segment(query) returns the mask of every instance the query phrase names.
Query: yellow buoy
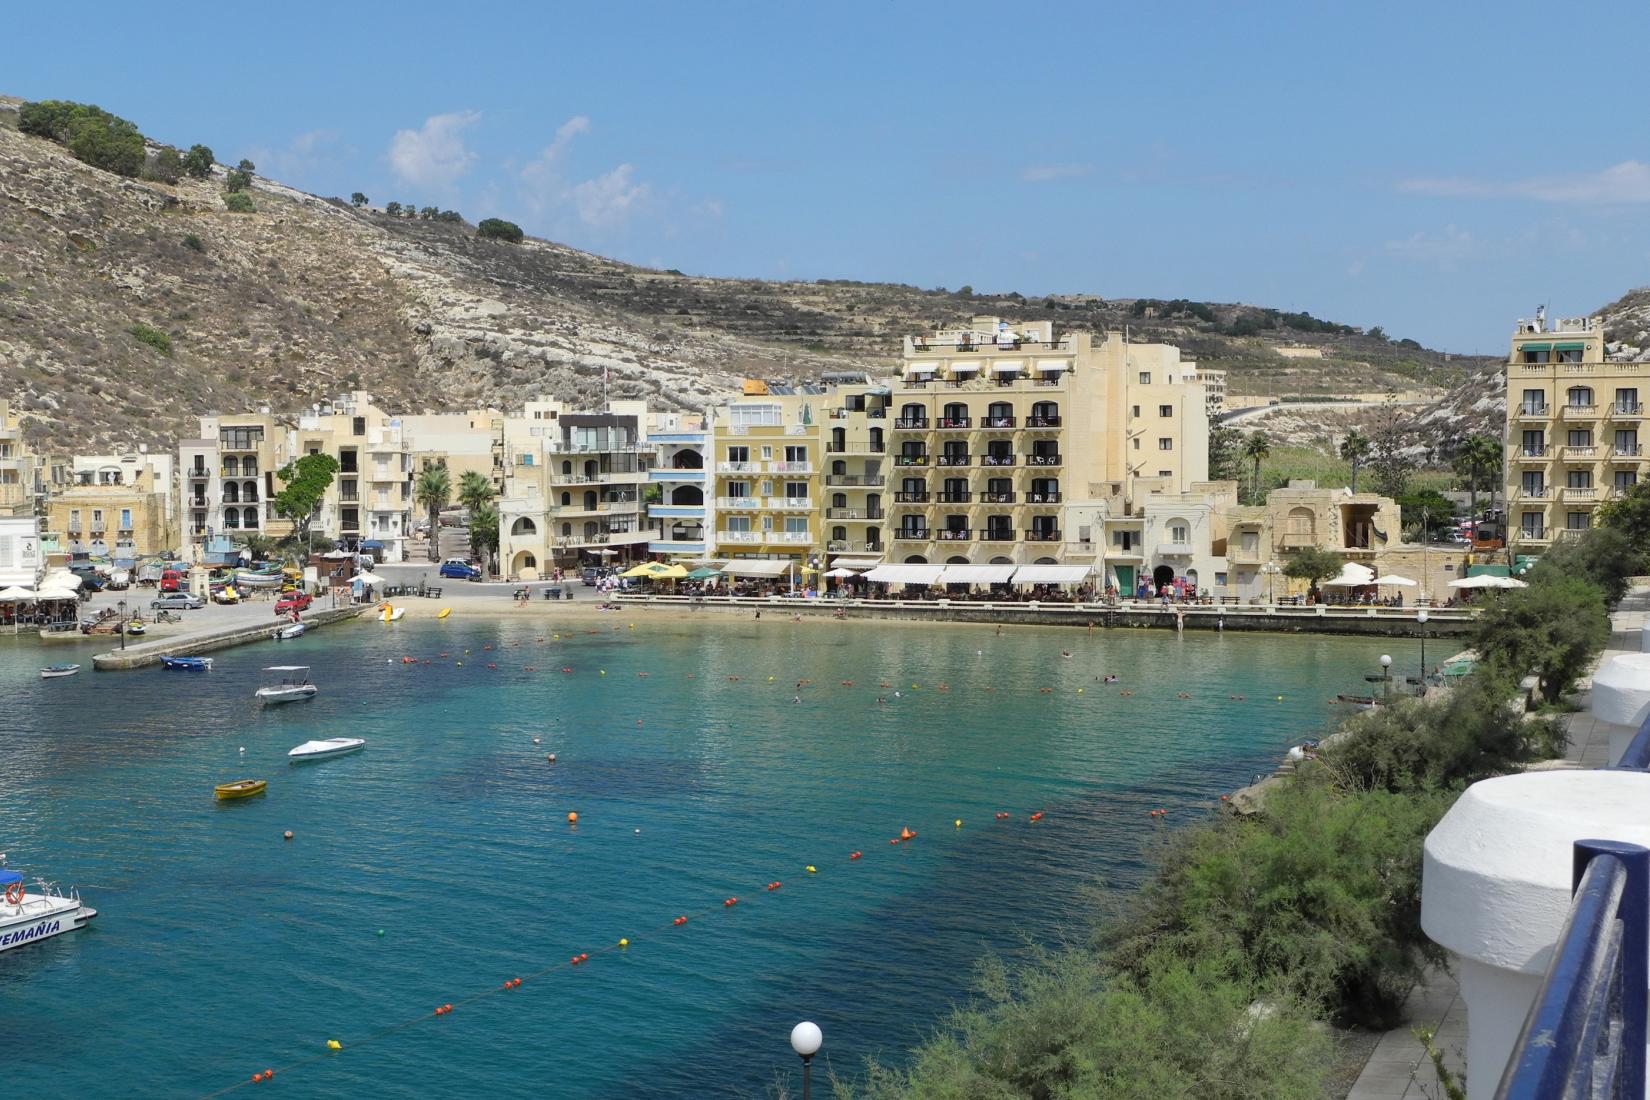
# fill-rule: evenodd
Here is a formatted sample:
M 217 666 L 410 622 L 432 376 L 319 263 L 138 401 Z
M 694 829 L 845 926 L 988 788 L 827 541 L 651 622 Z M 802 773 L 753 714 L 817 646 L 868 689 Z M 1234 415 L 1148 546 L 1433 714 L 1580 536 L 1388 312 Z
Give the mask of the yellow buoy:
M 806 868 L 807 873 L 812 874 L 817 873 L 816 867 L 812 865 L 808 865 Z
M 622 948 L 626 948 L 629 946 L 629 942 L 627 938 L 621 938 L 618 942 L 618 946 Z
M 954 822 L 954 826 L 958 828 L 962 827 L 962 820 L 957 818 Z
M 336 1039 L 329 1039 L 327 1042 L 327 1049 L 334 1051 L 342 1050 L 342 1044 Z
M 1283 697 L 1282 695 L 1278 695 L 1277 697 L 1276 695 L 1276 701 L 1283 701 Z
M 773 682 L 775 679 L 775 677 L 770 675 L 767 679 L 768 679 L 768 682 Z
M 605 676 L 606 674 L 606 670 L 604 669 L 599 671 L 601 676 Z

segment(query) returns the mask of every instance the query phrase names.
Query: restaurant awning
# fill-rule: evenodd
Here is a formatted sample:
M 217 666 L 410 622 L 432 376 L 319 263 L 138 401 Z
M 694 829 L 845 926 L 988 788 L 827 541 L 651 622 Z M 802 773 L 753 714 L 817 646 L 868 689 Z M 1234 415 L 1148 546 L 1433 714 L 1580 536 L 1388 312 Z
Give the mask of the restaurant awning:
M 384 545 L 383 541 L 370 539 L 361 542 L 359 546 L 361 550 L 380 550 L 384 549 Z
M 831 563 L 833 567 L 844 568 L 854 570 L 870 570 L 881 564 L 880 558 L 867 558 L 837 557 Z
M 1019 567 L 1013 578 L 1013 584 L 1053 584 L 1062 585 L 1083 583 L 1092 572 L 1093 567 L 1089 565 L 1028 565 Z
M 78 600 L 78 593 L 70 589 L 59 587 L 43 587 L 37 594 L 38 600 Z
M 776 577 L 788 571 L 795 563 L 793 559 L 756 559 L 731 561 L 722 571 L 724 575 L 739 577 Z
M 1349 562 L 1343 564 L 1340 574 L 1334 578 L 1321 582 L 1321 587 L 1362 587 L 1374 583 L 1374 574 L 1372 569 L 1359 563 Z
M 33 602 L 37 599 L 37 595 L 28 589 L 17 586 L 10 586 L 0 590 L 0 602 L 8 603 L 13 602 Z
M 941 565 L 921 564 L 890 564 L 878 566 L 864 575 L 863 579 L 880 583 L 893 583 L 927 585 L 937 583 L 946 567 Z
M 979 584 L 1008 583 L 1014 575 L 1016 567 L 1012 565 L 949 565 L 944 567 L 940 582 L 948 584 Z

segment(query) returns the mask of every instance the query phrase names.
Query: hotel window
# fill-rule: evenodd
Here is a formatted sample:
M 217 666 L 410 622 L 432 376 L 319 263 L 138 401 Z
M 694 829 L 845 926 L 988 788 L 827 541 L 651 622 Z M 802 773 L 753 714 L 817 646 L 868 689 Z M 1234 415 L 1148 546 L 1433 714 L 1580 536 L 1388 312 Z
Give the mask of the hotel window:
M 769 481 L 763 481 L 758 483 L 758 487 L 759 495 L 766 497 L 773 495 L 773 483 Z
M 795 463 L 806 463 L 808 460 L 808 450 L 806 446 L 785 446 L 785 461 Z
M 748 498 L 750 495 L 750 486 L 749 482 L 736 481 L 725 484 L 726 492 L 729 498 L 738 499 Z
M 1169 451 L 1173 449 L 1173 441 L 1172 437 L 1159 437 L 1159 451 Z
M 1570 363 L 1582 363 L 1583 348 L 1579 345 L 1568 346 L 1560 344 L 1556 349 L 1557 362 Z
M 1572 447 L 1589 447 L 1593 445 L 1593 437 L 1590 429 L 1572 429 L 1567 432 L 1566 445 Z
M 1614 488 L 1619 492 L 1624 492 L 1637 484 L 1638 477 L 1636 471 L 1615 471 L 1614 476 Z
M 1521 533 L 1526 538 L 1543 538 L 1543 515 L 1539 512 L 1523 512 L 1521 516 Z
M 1164 404 L 1159 406 L 1158 414 L 1161 418 L 1173 416 L 1173 405 L 1168 404 Z
M 740 515 L 731 515 L 725 518 L 727 525 L 726 530 L 731 533 L 748 533 L 751 529 L 751 517 Z
M 1545 485 L 1544 474 L 1540 471 L 1526 471 L 1522 474 L 1521 487 L 1522 493 L 1527 496 L 1541 496 L 1545 491 Z
M 1527 430 L 1522 433 L 1522 444 L 1523 454 L 1527 456 L 1541 456 L 1545 451 L 1545 436 L 1543 430 Z
M 1521 404 L 1522 411 L 1526 414 L 1535 414 L 1544 410 L 1546 406 L 1545 397 L 1545 391 L 1540 389 L 1524 389 Z
M 1139 385 L 1151 385 L 1151 376 L 1150 372 L 1140 372 L 1138 376 Z
M 735 427 L 778 426 L 782 425 L 782 416 L 780 406 L 773 404 L 734 404 L 729 408 L 730 424 Z
M 1616 430 L 1614 438 L 1614 449 L 1617 454 L 1630 456 L 1638 453 L 1639 447 L 1636 428 L 1627 430 Z
M 120 527 L 123 531 L 132 529 L 131 513 L 130 509 L 122 509 L 120 513 Z
M 761 447 L 761 458 L 765 461 L 773 459 L 773 447 L 765 445 Z
M 1591 470 L 1568 470 L 1566 477 L 1566 487 L 1574 489 L 1593 489 L 1593 478 Z
M 1615 392 L 1615 404 L 1618 411 L 1627 412 L 1635 412 L 1639 410 L 1638 391 L 1634 388 L 1618 388 Z
M 1528 345 L 1522 350 L 1523 362 L 1529 364 L 1544 364 L 1551 361 L 1551 351 L 1549 345 Z
M 731 463 L 748 463 L 750 460 L 748 446 L 729 446 L 727 449 L 727 461 Z
M 1131 530 L 1114 529 L 1111 533 L 1113 546 L 1125 551 L 1132 550 L 1137 543 L 1139 533 Z
M 1171 543 L 1182 544 L 1189 543 L 1190 539 L 1189 534 L 1189 527 L 1184 524 L 1175 524 L 1170 526 L 1169 533 Z
M 1584 530 L 1588 528 L 1588 513 L 1583 511 L 1573 511 L 1566 514 L 1566 526 L 1569 531 Z
M 786 482 L 784 487 L 786 500 L 805 500 L 808 496 L 808 482 Z
M 1591 387 L 1577 386 L 1569 389 L 1566 395 L 1568 405 L 1572 407 L 1591 407 L 1594 403 L 1594 395 Z
M 764 515 L 761 517 L 763 530 L 768 531 L 773 531 L 773 517 L 770 515 Z
M 808 531 L 808 521 L 807 517 L 785 517 L 785 533 L 790 534 L 806 534 Z

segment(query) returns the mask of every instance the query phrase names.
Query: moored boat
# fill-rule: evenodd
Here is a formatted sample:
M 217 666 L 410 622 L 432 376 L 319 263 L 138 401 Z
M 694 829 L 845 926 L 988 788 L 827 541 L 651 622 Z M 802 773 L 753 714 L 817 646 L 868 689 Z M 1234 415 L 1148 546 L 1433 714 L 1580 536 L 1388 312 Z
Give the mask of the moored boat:
M 398 621 L 405 615 L 405 608 L 397 608 L 387 603 L 380 606 L 381 620 L 386 623 Z
M 277 588 L 285 582 L 285 575 L 279 568 L 272 571 L 236 570 L 234 577 L 236 586 L 246 588 Z
M 280 683 L 260 688 L 255 693 L 256 698 L 266 704 L 274 704 L 311 699 L 319 690 L 307 677 L 308 666 L 270 666 L 263 671 L 281 674 Z
M 21 873 L 0 868 L 0 887 L 4 891 L 0 906 L 0 952 L 83 927 L 97 915 L 95 910 L 84 905 L 75 889 L 64 894 L 53 884 L 38 880 L 33 891 L 26 888 Z
M 360 750 L 366 743 L 364 739 L 341 737 L 306 742 L 289 751 L 289 761 L 294 763 L 311 761 L 343 755 Z
M 66 677 L 77 674 L 82 666 L 78 664 L 54 664 L 41 668 L 40 675 L 42 679 Z
M 248 779 L 217 785 L 214 789 L 216 799 L 223 800 L 243 799 L 263 793 L 267 787 L 267 780 L 256 780 Z
M 302 622 L 295 622 L 276 629 L 272 636 L 277 640 L 285 640 L 300 637 L 305 633 L 306 625 Z
M 213 666 L 213 659 L 209 657 L 186 656 L 182 657 L 161 657 L 162 667 L 171 670 L 196 671 L 210 671 Z

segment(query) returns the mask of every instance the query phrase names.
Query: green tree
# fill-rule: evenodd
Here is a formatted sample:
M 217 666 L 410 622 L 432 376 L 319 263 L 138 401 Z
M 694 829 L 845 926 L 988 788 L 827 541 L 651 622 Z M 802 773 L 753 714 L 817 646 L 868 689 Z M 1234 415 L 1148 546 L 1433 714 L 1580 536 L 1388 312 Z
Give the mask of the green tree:
M 177 183 L 183 174 L 183 157 L 174 149 L 166 146 L 148 158 L 142 173 L 145 179 L 172 184 Z
M 1491 488 L 1499 477 L 1502 466 L 1502 449 L 1498 440 L 1486 434 L 1476 433 L 1467 437 L 1458 448 L 1454 457 L 1454 469 L 1466 478 L 1469 495 L 1469 517 L 1476 520 L 1480 517 L 1476 504 L 1479 488 Z
M 440 513 L 450 501 L 452 489 L 450 474 L 444 460 L 427 464 L 421 471 L 415 485 L 415 499 L 427 512 L 429 518 L 430 560 L 436 560 L 439 555 L 439 529 Z
M 1239 430 L 1228 426 L 1216 425 L 1209 429 L 1209 475 L 1212 480 L 1226 480 L 1241 481 L 1243 472 L 1241 457 L 1243 438 Z
M 1394 397 L 1389 397 L 1385 406 L 1383 421 L 1372 437 L 1371 467 L 1374 474 L 1376 492 L 1396 499 L 1404 494 L 1415 465 L 1414 459 L 1407 451 L 1406 420 Z
M 1309 595 L 1317 596 L 1319 582 L 1336 576 L 1341 572 L 1345 559 L 1340 553 L 1313 546 L 1300 549 L 1291 556 L 1282 569 L 1283 574 L 1294 579 L 1306 580 L 1309 587 Z
M 1524 589 L 1504 590 L 1490 597 L 1474 628 L 1474 646 L 1486 667 L 1515 681 L 1533 673 L 1540 678 L 1544 698 L 1555 703 L 1587 668 L 1593 656 L 1609 641 L 1610 629 L 1603 591 L 1589 580 L 1554 572 L 1539 576 Z
M 438 208 L 433 206 L 425 206 L 419 210 L 419 217 L 424 220 L 432 220 L 436 218 L 439 212 Z
M 523 231 L 515 223 L 495 218 L 488 218 L 482 220 L 477 227 L 477 234 L 480 238 L 501 240 L 510 243 L 520 243 L 524 238 Z
M 1361 466 L 1370 454 L 1372 446 L 1371 440 L 1357 429 L 1353 428 L 1349 430 L 1339 446 L 1339 456 L 1350 464 L 1350 489 L 1355 495 L 1358 490 L 1358 482 Z
M 1646 563 L 1646 552 L 1634 547 L 1628 536 L 1615 527 L 1599 526 L 1583 532 L 1579 538 L 1567 539 L 1554 545 L 1542 555 L 1529 579 L 1540 582 L 1552 577 L 1571 576 L 1584 578 L 1599 587 L 1609 605 L 1618 604 L 1628 591 L 1631 577 L 1643 574 Z
M 323 453 L 305 455 L 289 463 L 277 472 L 277 476 L 283 483 L 283 488 L 272 498 L 276 513 L 293 521 L 295 537 L 300 541 L 307 537 L 312 521 L 339 468 L 338 459 Z
M 215 156 L 210 148 L 202 144 L 194 144 L 183 157 L 183 167 L 186 174 L 193 178 L 204 179 L 211 175 L 215 162 Z
M 1629 547 L 1639 554 L 1650 556 L 1650 481 L 1639 481 L 1615 499 L 1599 507 L 1595 515 L 1595 521 L 1600 526 L 1620 532 L 1627 540 Z
M 494 488 L 492 482 L 485 476 L 475 471 L 466 471 L 460 476 L 455 497 L 466 510 L 470 517 L 469 528 L 472 554 L 479 560 L 481 556 L 481 546 L 478 540 L 479 528 L 485 526 L 475 519 L 482 509 L 491 505 L 494 499 Z M 493 512 L 493 527 L 497 528 L 497 513 Z
M 163 331 L 142 323 L 138 323 L 131 326 L 127 332 L 141 342 L 151 347 L 163 355 L 171 358 L 173 350 L 171 337 Z
M 250 189 L 255 173 L 255 165 L 249 160 L 243 158 L 236 167 L 228 172 L 226 178 L 226 189 L 230 192 L 240 192 Z
M 384 208 L 384 213 L 393 217 L 399 216 L 401 209 L 401 204 L 397 201 L 389 201 Z
M 1432 541 L 1444 537 L 1454 525 L 1455 506 L 1437 490 L 1431 488 L 1406 494 L 1397 498 L 1401 513 L 1401 520 L 1406 528 L 1413 528 L 1422 541 Z
M 1264 432 L 1257 430 L 1249 435 L 1244 441 L 1241 454 L 1244 459 L 1252 462 L 1251 493 L 1251 503 L 1261 503 L 1264 498 L 1261 483 L 1261 463 L 1270 453 L 1269 440 Z
M 256 213 L 256 207 L 250 195 L 243 191 L 234 191 L 224 194 L 224 202 L 226 210 L 237 213 Z
M 1370 328 L 1367 332 L 1368 337 L 1385 342 L 1388 338 L 1384 330 L 1381 326 L 1377 325 Z
M 500 540 L 500 515 L 494 504 L 488 502 L 469 512 L 469 527 L 472 552 L 478 560 L 485 562 L 490 574 L 497 574 L 497 552 Z
M 50 100 L 26 103 L 19 110 L 19 127 L 23 132 L 50 139 L 67 147 L 76 158 L 89 165 L 127 177 L 137 177 L 143 169 L 146 158 L 146 141 L 135 124 L 92 105 L 66 101 Z
M 367 196 L 359 191 L 353 192 L 350 199 L 352 206 L 358 208 L 365 207 L 369 201 Z

